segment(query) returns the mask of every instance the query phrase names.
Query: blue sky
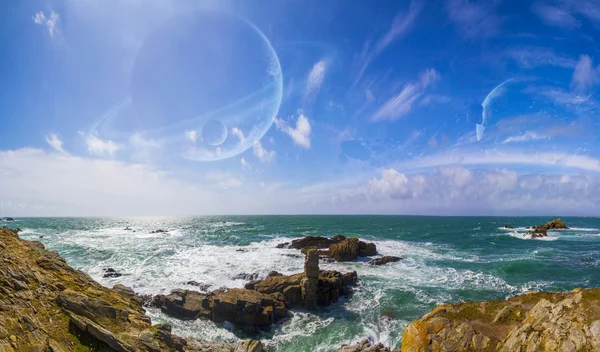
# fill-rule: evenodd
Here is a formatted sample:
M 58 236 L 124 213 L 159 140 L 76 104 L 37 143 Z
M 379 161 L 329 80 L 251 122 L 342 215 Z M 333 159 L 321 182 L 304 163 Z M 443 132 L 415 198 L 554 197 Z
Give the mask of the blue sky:
M 3 3 L 0 13 L 0 78 L 0 116 L 2 123 L 0 143 L 0 206 L 5 215 L 138 215 L 344 213 L 509 215 L 515 214 L 597 215 L 600 205 L 599 93 L 600 89 L 600 1 L 567 0 L 549 1 L 312 1 L 136 1 L 64 0 Z

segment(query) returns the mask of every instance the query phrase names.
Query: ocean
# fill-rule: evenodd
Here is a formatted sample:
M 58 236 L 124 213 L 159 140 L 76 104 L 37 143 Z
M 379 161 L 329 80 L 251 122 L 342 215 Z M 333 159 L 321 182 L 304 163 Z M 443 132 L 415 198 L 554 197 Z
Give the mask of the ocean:
M 295 249 L 276 249 L 277 244 L 308 235 L 332 236 L 338 234 L 375 242 L 380 254 L 400 256 L 405 260 L 378 267 L 367 265 L 368 258 L 346 263 L 321 263 L 321 269 L 358 272 L 359 282 L 353 295 L 317 312 L 296 311 L 293 317 L 259 336 L 272 351 L 333 351 L 341 345 L 367 338 L 393 348 L 400 346 L 404 327 L 442 303 L 501 299 L 531 291 L 569 291 L 577 287 L 600 287 L 600 218 L 562 218 L 571 230 L 550 231 L 545 239 L 530 239 L 524 226 L 543 224 L 554 217 L 431 217 L 409 216 L 219 216 L 214 217 L 90 218 L 21 218 L 0 224 L 22 229 L 21 238 L 41 241 L 48 249 L 58 251 L 70 265 L 82 270 L 104 285 L 109 287 L 121 283 L 142 294 L 167 293 L 176 288 L 197 289 L 185 283 L 192 280 L 217 288 L 224 287 L 243 287 L 246 281 L 234 278 L 241 273 L 257 273 L 262 276 L 273 270 L 286 274 L 302 272 L 303 256 Z M 177 334 L 211 340 L 234 341 L 248 336 L 227 324 L 216 324 L 206 321 L 183 321 L 171 318 L 154 309 L 148 309 L 154 323 L 169 322 Z M 103 278 L 103 269 L 111 267 L 124 275 L 116 278 Z M 504 225 L 513 225 L 516 229 L 503 229 Z M 151 233 L 160 228 L 168 233 Z

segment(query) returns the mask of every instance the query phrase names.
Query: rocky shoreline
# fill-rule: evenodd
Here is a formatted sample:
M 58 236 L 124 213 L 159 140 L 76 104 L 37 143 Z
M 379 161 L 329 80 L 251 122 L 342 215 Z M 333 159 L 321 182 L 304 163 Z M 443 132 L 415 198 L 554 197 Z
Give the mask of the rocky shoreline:
M 305 254 L 304 272 L 285 276 L 273 271 L 265 279 L 249 281 L 244 289 L 221 289 L 205 293 L 189 290 L 173 290 L 170 294 L 151 297 L 140 297 L 131 289 L 122 285 L 106 288 L 81 271 L 72 268 L 55 252 L 46 250 L 41 242 L 20 239 L 16 230 L 0 228 L 0 352 L 27 351 L 122 351 L 259 352 L 268 350 L 260 340 L 245 340 L 235 344 L 205 341 L 173 335 L 169 324 L 153 324 L 145 312 L 144 306 L 156 307 L 167 314 L 180 319 L 206 319 L 218 322 L 227 321 L 249 333 L 257 333 L 292 316 L 295 309 L 310 309 L 335 303 L 340 297 L 350 294 L 358 279 L 355 272 L 345 273 L 319 269 L 319 260 L 350 260 L 377 253 L 375 245 L 357 239 L 313 237 L 293 241 L 283 247 L 299 249 Z M 570 293 L 529 293 L 501 301 L 464 303 L 442 305 L 405 328 L 401 352 L 428 351 L 587 351 L 600 350 L 600 289 L 577 289 Z M 390 348 L 364 340 L 352 345 L 342 345 L 337 352 L 391 352 Z M 383 265 L 403 258 L 382 256 L 369 261 L 370 265 Z M 554 221 L 539 227 L 549 229 L 566 226 Z

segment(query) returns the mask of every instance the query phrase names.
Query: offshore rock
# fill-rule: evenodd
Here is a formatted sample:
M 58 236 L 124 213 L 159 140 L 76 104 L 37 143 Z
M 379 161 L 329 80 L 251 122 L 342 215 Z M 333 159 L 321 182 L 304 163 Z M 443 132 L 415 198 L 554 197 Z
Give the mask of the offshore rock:
M 533 238 L 545 237 L 547 236 L 547 232 L 548 230 L 557 229 L 568 229 L 568 228 L 564 222 L 559 218 L 558 218 L 539 226 L 532 226 L 532 231 L 528 232 L 532 237 Z
M 373 265 L 384 265 L 388 263 L 397 262 L 403 259 L 403 258 L 395 256 L 382 256 L 384 257 L 376 258 L 368 262 L 368 264 Z
M 375 345 L 371 345 L 368 339 L 365 339 L 354 345 L 343 345 L 335 352 L 391 352 L 391 350 L 383 345 L 384 344 L 379 343 Z
M 408 325 L 403 334 L 402 352 L 431 351 L 499 351 L 503 352 L 522 351 L 600 351 L 600 289 L 576 289 L 570 293 L 530 293 L 510 298 L 504 301 L 478 302 L 439 306 L 419 320 Z
M 264 351 L 264 346 L 259 341 L 247 341 L 245 346 L 255 346 L 253 350 L 231 344 L 216 343 L 183 338 L 172 334 L 169 326 L 164 324 L 152 326 L 150 318 L 146 315 L 139 299 L 131 289 L 117 284 L 114 289 L 105 288 L 83 272 L 72 268 L 55 252 L 47 251 L 41 242 L 21 240 L 15 231 L 1 228 L 0 236 L 0 351 L 42 351 L 65 352 L 70 351 L 87 352 L 98 351 L 173 352 L 177 351 L 204 352 Z
M 332 244 L 338 243 L 347 238 L 341 235 L 336 235 L 330 239 L 325 237 L 319 236 L 309 236 L 299 239 L 294 240 L 290 243 L 284 243 L 277 245 L 277 248 L 285 248 L 302 249 L 306 247 L 314 247 L 318 249 L 327 249 Z

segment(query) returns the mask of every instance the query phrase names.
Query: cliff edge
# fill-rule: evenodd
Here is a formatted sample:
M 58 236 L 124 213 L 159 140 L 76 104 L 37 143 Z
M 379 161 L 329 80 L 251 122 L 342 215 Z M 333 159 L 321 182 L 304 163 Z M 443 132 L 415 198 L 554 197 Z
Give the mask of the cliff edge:
M 521 351 L 525 352 L 544 351 L 600 351 L 600 289 L 576 289 L 569 293 L 551 293 L 535 292 L 513 297 L 503 301 L 475 302 L 439 306 L 419 320 L 408 325 L 404 332 L 401 352 L 432 351 L 497 351 L 510 352 Z
M 171 334 L 171 327 L 166 324 L 152 325 L 142 306 L 142 300 L 129 288 L 117 284 L 112 290 L 102 286 L 86 274 L 70 267 L 58 253 L 46 250 L 41 242 L 21 240 L 15 231 L 0 227 L 0 352 L 26 351 L 63 352 L 111 351 L 128 352 L 133 351 L 156 352 L 160 351 L 221 352 L 265 352 L 262 342 L 247 340 L 236 345 L 187 339 Z

